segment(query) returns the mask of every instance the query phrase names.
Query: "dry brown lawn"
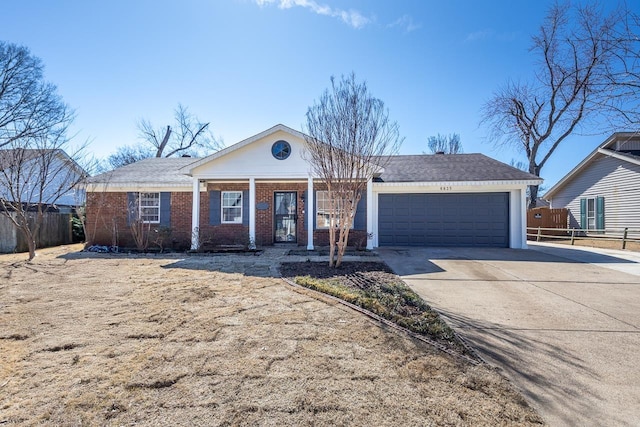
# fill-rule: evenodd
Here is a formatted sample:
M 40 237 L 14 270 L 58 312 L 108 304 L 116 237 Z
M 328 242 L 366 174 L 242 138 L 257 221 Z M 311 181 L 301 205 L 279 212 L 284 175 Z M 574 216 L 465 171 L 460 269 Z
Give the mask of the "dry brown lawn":
M 368 318 L 337 303 L 308 296 L 273 277 L 273 262 L 259 257 L 135 257 L 77 253 L 79 246 L 42 250 L 33 263 L 24 263 L 24 255 L 0 255 L 0 425 L 220 425 L 360 425 L 364 426 L 409 425 L 530 425 L 542 421 L 505 379 L 486 366 L 474 366 L 383 327 Z

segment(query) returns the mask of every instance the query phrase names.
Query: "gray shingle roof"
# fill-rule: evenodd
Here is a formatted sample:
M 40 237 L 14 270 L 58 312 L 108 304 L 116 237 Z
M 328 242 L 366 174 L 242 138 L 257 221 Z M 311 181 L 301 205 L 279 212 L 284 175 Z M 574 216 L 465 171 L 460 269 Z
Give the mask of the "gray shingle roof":
M 192 178 L 179 171 L 182 167 L 186 166 L 199 160 L 198 158 L 182 157 L 175 158 L 151 158 L 142 160 L 93 177 L 88 182 L 98 184 L 106 184 L 125 185 L 129 184 L 160 185 L 181 185 L 190 186 L 192 183 Z
M 448 154 L 444 155 L 407 155 L 391 156 L 378 182 L 450 182 L 473 181 L 504 181 L 540 179 L 535 176 L 481 154 Z M 90 178 L 89 182 L 97 184 L 160 186 L 165 185 L 180 185 L 189 186 L 193 183 L 191 177 L 180 171 L 181 168 L 198 161 L 198 158 L 149 158 Z
M 384 171 L 381 176 L 379 181 L 386 182 L 449 182 L 472 181 L 497 181 L 528 180 L 541 179 L 533 175 L 481 154 L 436 154 L 434 155 L 404 155 L 392 156 L 384 167 Z

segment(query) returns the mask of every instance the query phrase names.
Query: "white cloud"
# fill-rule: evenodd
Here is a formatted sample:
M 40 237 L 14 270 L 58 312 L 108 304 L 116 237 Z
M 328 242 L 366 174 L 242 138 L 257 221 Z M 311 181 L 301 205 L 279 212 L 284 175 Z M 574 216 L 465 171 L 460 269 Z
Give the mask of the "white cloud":
M 493 35 L 494 31 L 489 29 L 484 29 L 486 30 L 482 30 L 471 33 L 469 33 L 466 37 L 464 41 L 467 42 L 474 42 L 484 40 L 488 38 Z
M 295 7 L 302 7 L 308 9 L 314 13 L 320 15 L 333 17 L 341 20 L 348 25 L 356 29 L 362 28 L 371 22 L 371 19 L 366 17 L 356 10 L 350 10 L 334 9 L 327 5 L 320 4 L 313 0 L 254 0 L 256 4 L 262 7 L 265 6 L 275 4 L 281 9 L 289 9 Z
M 407 33 L 414 31 L 421 28 L 421 24 L 414 23 L 413 18 L 409 15 L 406 14 L 399 18 L 387 26 L 391 28 L 396 27 L 401 28 Z

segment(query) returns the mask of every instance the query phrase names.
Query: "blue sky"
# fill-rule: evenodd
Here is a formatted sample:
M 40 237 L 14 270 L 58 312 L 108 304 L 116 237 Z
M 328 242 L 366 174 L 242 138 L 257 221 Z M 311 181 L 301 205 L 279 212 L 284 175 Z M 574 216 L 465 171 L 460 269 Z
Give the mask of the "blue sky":
M 159 127 L 170 123 L 174 108 L 181 103 L 202 120 L 211 122 L 212 131 L 230 145 L 279 123 L 301 130 L 306 110 L 330 83 L 329 77 L 354 72 L 359 80 L 366 80 L 371 92 L 385 103 L 405 138 L 401 154 L 417 154 L 427 150 L 426 139 L 438 133 L 460 133 L 465 152 L 481 152 L 503 161 L 523 158 L 515 149 L 495 148 L 486 138 L 488 131 L 480 125 L 480 109 L 495 89 L 508 80 L 528 79 L 536 59 L 529 54 L 531 35 L 536 32 L 551 1 L 486 0 L 410 0 L 382 1 L 354 0 L 193 0 L 172 1 L 150 0 L 71 1 L 23 0 L 4 3 L 0 39 L 26 46 L 44 61 L 46 78 L 57 85 L 60 94 L 78 113 L 73 128 L 77 141 L 91 140 L 90 149 L 99 157 L 106 157 L 121 145 L 138 143 L 136 122 L 144 117 Z M 567 140 L 541 173 L 550 187 L 607 137 L 576 135 Z M 633 8 L 640 0 L 632 0 L 627 3 Z

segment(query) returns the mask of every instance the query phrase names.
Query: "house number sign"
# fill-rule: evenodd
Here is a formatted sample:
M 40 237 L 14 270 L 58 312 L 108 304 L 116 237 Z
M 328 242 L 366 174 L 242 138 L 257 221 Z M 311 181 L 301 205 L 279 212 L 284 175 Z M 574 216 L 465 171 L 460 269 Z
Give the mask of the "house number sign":
M 440 191 L 452 191 L 452 186 L 441 186 L 440 189 Z

